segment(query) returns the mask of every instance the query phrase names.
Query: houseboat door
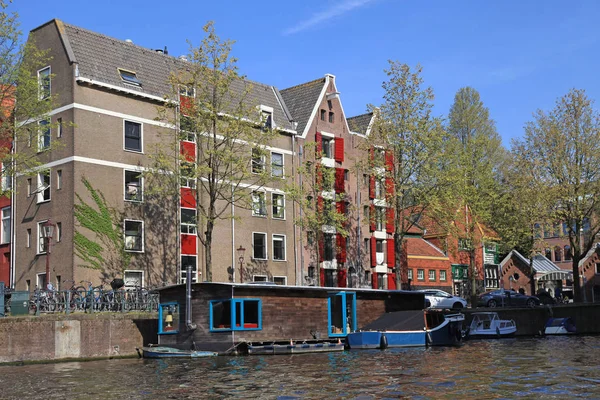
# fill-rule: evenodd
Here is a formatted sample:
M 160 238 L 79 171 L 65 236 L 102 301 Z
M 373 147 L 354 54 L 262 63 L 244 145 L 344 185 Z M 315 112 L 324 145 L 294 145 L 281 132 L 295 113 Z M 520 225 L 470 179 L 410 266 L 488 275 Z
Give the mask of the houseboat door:
M 356 292 L 343 292 L 338 292 L 330 293 L 328 299 L 328 337 L 344 337 L 349 333 L 357 329 L 356 312 Z

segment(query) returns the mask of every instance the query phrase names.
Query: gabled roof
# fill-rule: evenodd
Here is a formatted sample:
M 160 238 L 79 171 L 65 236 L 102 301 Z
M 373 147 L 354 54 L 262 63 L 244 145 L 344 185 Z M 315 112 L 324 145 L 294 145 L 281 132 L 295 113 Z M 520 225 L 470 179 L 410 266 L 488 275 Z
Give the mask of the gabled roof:
M 447 258 L 447 256 L 443 251 L 426 240 L 420 238 L 410 237 L 406 237 L 405 239 L 407 246 L 407 253 L 408 257 L 415 256 L 439 257 L 443 257 Z
M 541 273 L 557 271 L 561 271 L 561 268 L 556 265 L 550 260 L 544 256 L 540 254 L 536 254 L 533 259 L 533 268 L 536 273 Z M 501 270 L 503 270 L 506 263 L 514 256 L 522 262 L 527 266 L 530 264 L 529 259 L 520 254 L 518 251 L 513 249 L 502 261 L 500 264 Z
M 351 131 L 352 132 L 367 136 L 369 133 L 373 119 L 373 112 L 372 112 L 348 118 L 347 119 L 348 124 Z
M 153 96 L 160 99 L 172 94 L 172 88 L 168 81 L 169 73 L 186 68 L 187 61 L 124 41 L 68 24 L 55 19 L 33 30 L 33 32 L 53 22 L 56 26 L 70 61 L 77 64 L 78 74 L 76 78 L 79 82 L 100 83 L 135 94 Z M 284 106 L 277 95 L 277 89 L 273 86 L 242 79 L 233 82 L 233 92 L 240 94 L 249 87 L 251 88 L 248 98 L 251 105 L 264 105 L 273 108 L 273 117 L 276 127 L 292 131 L 293 127 Z M 134 71 L 142 86 L 127 84 L 121 79 L 118 69 Z M 259 120 L 258 110 L 256 115 L 246 116 L 251 120 Z
M 280 90 L 281 95 L 294 120 L 298 122 L 297 130 L 298 134 L 302 134 L 306 128 L 314 109 L 326 86 L 327 77 L 317 79 L 288 88 Z

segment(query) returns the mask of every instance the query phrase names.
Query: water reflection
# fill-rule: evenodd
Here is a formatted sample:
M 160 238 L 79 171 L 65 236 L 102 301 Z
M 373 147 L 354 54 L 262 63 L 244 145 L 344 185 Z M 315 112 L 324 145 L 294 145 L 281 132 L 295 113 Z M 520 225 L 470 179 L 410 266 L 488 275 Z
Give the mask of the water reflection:
M 144 360 L 134 359 L 38 365 L 0 367 L 1 398 L 16 399 L 39 397 L 54 399 L 75 398 L 238 398 L 293 399 L 348 398 L 360 399 L 399 398 L 532 398 L 600 397 L 600 336 L 592 337 L 559 337 L 535 339 L 510 339 L 469 342 L 458 348 L 394 349 L 284 356 L 220 357 L 190 360 Z

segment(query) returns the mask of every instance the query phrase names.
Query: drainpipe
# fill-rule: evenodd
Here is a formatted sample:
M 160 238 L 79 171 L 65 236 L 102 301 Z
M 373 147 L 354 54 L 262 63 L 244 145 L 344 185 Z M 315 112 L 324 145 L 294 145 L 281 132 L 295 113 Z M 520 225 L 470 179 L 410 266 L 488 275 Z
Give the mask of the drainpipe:
M 302 269 L 299 270 L 298 258 L 297 233 L 297 228 L 295 224 L 293 226 L 293 241 L 294 245 L 293 249 L 294 253 L 294 269 L 296 277 L 296 286 L 301 285 L 302 281 Z M 293 133 L 291 137 L 292 151 L 292 176 L 295 176 L 295 162 L 296 164 L 295 153 L 296 137 Z M 295 201 L 292 204 L 292 208 L 293 216 L 296 217 L 296 206 Z
M 197 327 L 196 323 L 192 323 L 192 304 L 191 306 L 192 298 L 192 291 L 191 287 L 192 275 L 192 270 L 191 266 L 187 266 L 186 273 L 186 326 L 187 330 L 195 330 Z

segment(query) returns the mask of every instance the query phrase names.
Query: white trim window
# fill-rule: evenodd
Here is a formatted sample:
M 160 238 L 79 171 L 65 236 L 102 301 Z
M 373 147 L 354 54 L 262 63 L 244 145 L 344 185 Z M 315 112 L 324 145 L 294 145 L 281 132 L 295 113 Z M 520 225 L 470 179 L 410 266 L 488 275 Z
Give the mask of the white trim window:
M 50 191 L 51 184 L 51 180 L 50 169 L 42 172 L 38 173 L 37 178 L 38 182 L 37 187 L 37 203 L 47 202 L 51 200 L 51 189 Z
M 408 279 L 413 280 L 413 269 L 408 269 L 407 277 Z
M 272 236 L 273 260 L 278 261 L 286 261 L 286 235 L 274 234 Z
M 11 191 L 12 187 L 12 177 L 11 172 L 9 167 L 4 164 L 1 164 L 1 187 L 3 192 Z
M 31 230 L 29 227 L 26 231 L 26 247 L 29 248 L 31 247 Z
M 37 71 L 38 81 L 38 95 L 40 100 L 43 100 L 51 96 L 51 68 L 52 67 L 48 66 L 44 68 Z
M 143 287 L 144 283 L 144 271 L 140 270 L 125 270 L 123 276 L 124 283 L 124 287 L 127 288 Z
M 192 283 L 196 283 L 198 280 L 198 276 L 197 255 L 181 255 L 181 267 L 179 277 L 179 283 L 181 284 L 186 283 L 187 273 L 187 267 L 191 265 L 192 273 Z
M 272 152 L 271 155 L 271 176 L 281 178 L 285 177 L 284 176 L 284 155 L 281 153 Z
M 56 189 L 58 190 L 62 189 L 62 170 L 60 169 L 59 168 L 56 172 Z
M 284 194 L 276 193 L 272 193 L 272 218 L 277 219 L 285 219 L 285 198 Z
M 424 269 L 417 269 L 417 280 L 422 281 L 424 280 Z
M 144 252 L 144 222 L 137 220 L 129 220 L 125 219 L 124 222 L 124 229 L 125 251 L 134 252 Z
M 333 158 L 334 150 L 334 139 L 329 137 L 323 136 L 322 137 L 322 153 L 323 157 L 328 158 Z
M 196 187 L 196 164 L 191 162 L 181 161 L 180 166 L 180 181 L 181 187 L 185 187 L 193 189 L 197 188 Z
M 60 242 L 62 239 L 62 224 L 61 222 L 57 222 L 56 225 L 56 232 L 55 236 L 56 238 L 56 242 Z
M 440 270 L 440 275 L 439 273 L 440 279 L 440 281 L 446 281 L 447 279 L 447 275 L 445 270 Z
M 251 169 L 252 173 L 259 174 L 264 172 L 265 168 L 265 156 L 259 148 L 252 148 L 251 161 Z
M 258 260 L 267 260 L 267 234 L 259 232 L 253 232 L 252 237 L 252 243 L 253 251 L 252 258 Z
M 436 270 L 429 270 L 429 281 L 436 281 Z
M 135 121 L 123 120 L 124 140 L 124 150 L 128 151 L 139 152 L 143 152 L 143 124 Z
M 143 179 L 141 173 L 138 171 L 124 170 L 124 197 L 125 201 L 139 202 L 143 201 Z
M 268 276 L 264 275 L 253 275 L 253 282 L 267 282 L 268 280 Z
M 38 121 L 38 147 L 37 152 L 41 152 L 49 149 L 51 142 L 51 135 L 50 122 L 47 118 L 42 120 Z
M 46 254 L 46 241 L 42 234 L 43 232 L 43 224 L 47 222 L 47 220 L 45 220 L 37 223 L 37 254 Z
M 266 201 L 265 197 L 265 192 L 261 191 L 253 191 L 252 194 L 252 216 L 266 217 L 267 215 Z
M 1 209 L 1 216 L 2 222 L 1 227 L 0 244 L 6 244 L 11 242 L 11 207 L 9 206 Z
M 287 285 L 287 277 L 285 276 L 273 276 L 273 282 L 278 285 Z
M 195 235 L 197 232 L 197 210 L 188 208 L 181 208 L 181 227 L 180 231 L 184 234 L 191 234 Z
M 63 134 L 63 125 L 62 118 L 57 118 L 57 126 L 56 124 L 57 130 L 57 138 L 61 138 Z

